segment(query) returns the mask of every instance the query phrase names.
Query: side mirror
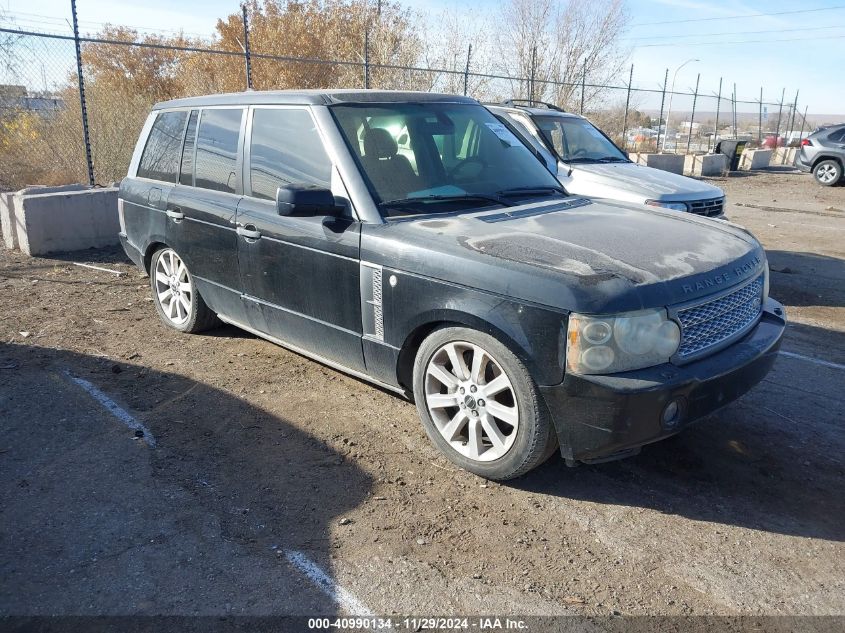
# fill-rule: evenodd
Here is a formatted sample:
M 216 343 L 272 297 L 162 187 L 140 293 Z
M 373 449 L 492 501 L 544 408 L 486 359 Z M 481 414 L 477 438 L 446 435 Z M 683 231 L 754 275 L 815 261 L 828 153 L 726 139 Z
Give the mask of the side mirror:
M 338 206 L 331 191 L 322 187 L 310 185 L 291 184 L 277 189 L 276 196 L 277 213 L 282 216 L 296 215 L 303 216 L 336 216 L 341 213 L 342 207 Z

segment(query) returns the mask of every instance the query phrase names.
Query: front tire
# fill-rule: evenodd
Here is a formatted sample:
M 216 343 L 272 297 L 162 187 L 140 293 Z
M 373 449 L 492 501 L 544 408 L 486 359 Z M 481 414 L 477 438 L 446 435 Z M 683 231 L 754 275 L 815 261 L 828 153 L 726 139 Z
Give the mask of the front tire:
M 816 165 L 813 170 L 813 174 L 818 183 L 824 186 L 832 186 L 836 184 L 842 179 L 843 171 L 842 167 L 837 161 L 831 160 L 823 160 Z
M 194 333 L 210 329 L 219 325 L 216 314 L 209 309 L 200 295 L 189 270 L 179 255 L 172 248 L 166 247 L 157 251 L 151 259 L 150 278 L 153 300 L 160 318 L 166 325 L 181 332 Z
M 463 327 L 447 327 L 435 331 L 422 343 L 416 357 L 413 380 L 416 405 L 425 430 L 431 440 L 448 459 L 464 469 L 491 480 L 505 480 L 517 477 L 536 467 L 552 454 L 557 440 L 548 412 L 526 367 L 507 347 L 490 335 Z

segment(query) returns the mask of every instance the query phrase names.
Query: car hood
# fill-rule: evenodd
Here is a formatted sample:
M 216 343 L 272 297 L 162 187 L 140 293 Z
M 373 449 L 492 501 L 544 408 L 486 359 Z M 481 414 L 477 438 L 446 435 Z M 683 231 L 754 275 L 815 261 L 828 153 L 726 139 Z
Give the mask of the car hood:
M 744 229 L 726 222 L 636 205 L 571 198 L 494 210 L 393 220 L 381 225 L 364 225 L 362 232 L 362 259 L 376 264 L 556 308 L 591 313 L 615 312 L 677 304 L 707 295 L 761 273 L 766 259 L 761 245 Z
M 720 188 L 695 179 L 669 172 L 632 163 L 604 163 L 600 164 L 571 164 L 573 178 L 627 192 L 643 198 L 665 201 L 700 200 L 724 196 Z M 565 165 L 560 167 L 565 175 L 569 167 Z

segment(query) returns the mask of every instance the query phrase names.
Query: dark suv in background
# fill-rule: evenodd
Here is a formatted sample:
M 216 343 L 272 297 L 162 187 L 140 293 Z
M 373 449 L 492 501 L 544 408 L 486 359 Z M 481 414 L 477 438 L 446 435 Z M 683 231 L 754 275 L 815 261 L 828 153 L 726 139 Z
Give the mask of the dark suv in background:
M 623 457 L 676 432 L 743 394 L 766 375 L 774 362 L 786 324 L 782 306 L 768 296 L 768 266 L 762 245 L 741 227 L 670 210 L 572 197 L 510 129 L 474 100 L 460 96 L 405 92 L 339 90 L 256 92 L 190 98 L 157 104 L 146 122 L 119 196 L 120 237 L 128 255 L 148 274 L 155 307 L 166 325 L 182 332 L 198 332 L 224 321 L 353 375 L 414 398 L 425 430 L 435 445 L 456 464 L 489 479 L 520 476 L 557 451 L 570 463 Z
M 824 186 L 832 186 L 842 181 L 845 170 L 845 123 L 818 128 L 801 142 L 801 146 L 795 158 L 795 166 L 802 171 L 812 172 L 817 182 Z

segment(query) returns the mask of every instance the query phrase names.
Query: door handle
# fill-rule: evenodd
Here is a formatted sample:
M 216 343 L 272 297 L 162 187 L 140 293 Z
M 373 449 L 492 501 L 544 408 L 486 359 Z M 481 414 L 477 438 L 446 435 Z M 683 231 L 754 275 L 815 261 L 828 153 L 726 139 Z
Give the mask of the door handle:
M 175 207 L 172 209 L 166 209 L 166 215 L 175 221 L 180 221 L 184 218 L 184 214 L 179 207 Z
M 255 240 L 261 238 L 261 232 L 252 224 L 245 225 L 238 225 L 236 229 L 237 234 L 244 237 L 249 240 Z

